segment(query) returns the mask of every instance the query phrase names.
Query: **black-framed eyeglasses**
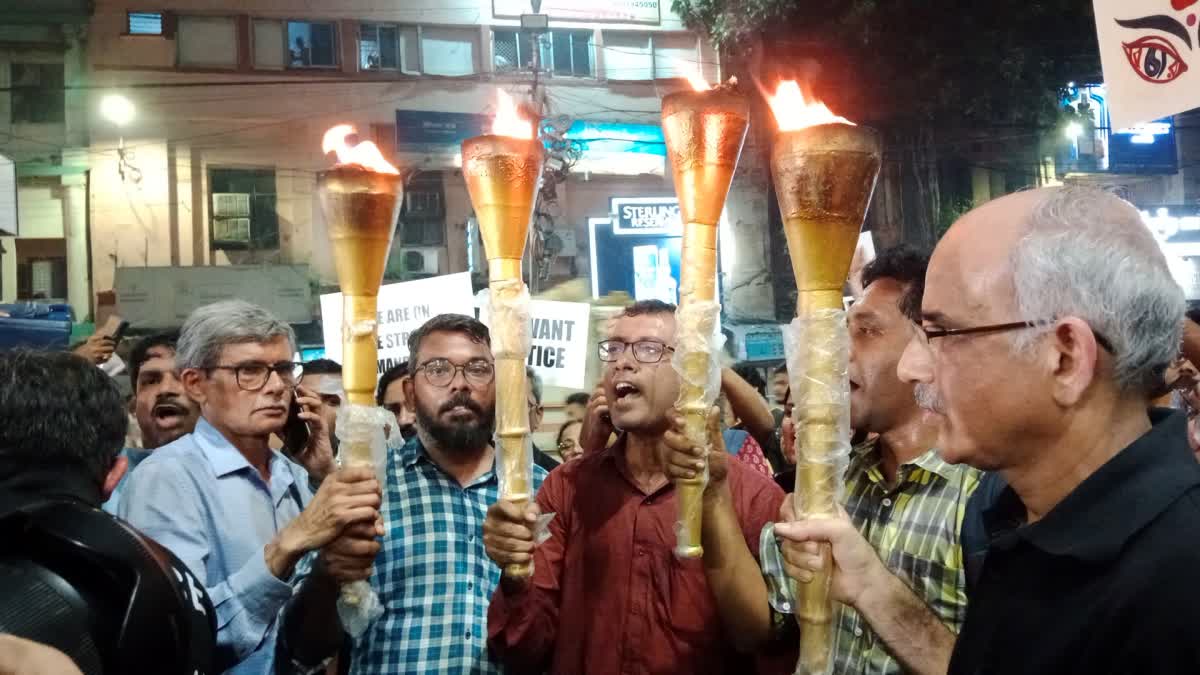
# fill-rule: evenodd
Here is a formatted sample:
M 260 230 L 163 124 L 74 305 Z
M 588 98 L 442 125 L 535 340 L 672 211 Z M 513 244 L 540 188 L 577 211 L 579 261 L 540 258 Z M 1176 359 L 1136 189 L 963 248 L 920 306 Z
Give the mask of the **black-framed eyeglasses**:
M 1020 321 L 1008 323 L 953 329 L 930 328 L 918 326 L 919 334 L 926 345 L 930 344 L 934 339 L 961 335 L 976 335 L 990 333 L 1011 331 L 1037 327 L 1047 325 L 1051 322 Z M 1115 353 L 1110 341 L 1097 331 L 1093 330 L 1093 334 L 1098 344 L 1110 353 Z
M 451 384 L 458 372 L 462 372 L 465 380 L 469 385 L 477 387 L 485 386 L 493 381 L 495 374 L 494 365 L 485 359 L 473 359 L 462 365 L 455 365 L 447 359 L 438 358 L 428 361 L 417 368 L 417 372 L 423 372 L 430 385 L 437 387 L 445 387 Z
M 241 389 L 248 391 L 257 391 L 261 389 L 267 384 L 271 373 L 277 374 L 286 386 L 293 387 L 298 384 L 303 374 L 304 364 L 290 361 L 283 361 L 272 364 L 254 361 L 233 365 L 218 365 L 209 367 L 205 370 L 225 370 L 234 372 L 236 382 Z
M 611 339 L 603 341 L 598 344 L 598 354 L 601 361 L 606 362 L 615 362 L 627 348 L 631 348 L 635 360 L 642 363 L 651 364 L 660 362 L 666 353 L 675 351 L 675 349 L 660 342 L 649 340 L 644 340 L 631 343 L 620 340 Z

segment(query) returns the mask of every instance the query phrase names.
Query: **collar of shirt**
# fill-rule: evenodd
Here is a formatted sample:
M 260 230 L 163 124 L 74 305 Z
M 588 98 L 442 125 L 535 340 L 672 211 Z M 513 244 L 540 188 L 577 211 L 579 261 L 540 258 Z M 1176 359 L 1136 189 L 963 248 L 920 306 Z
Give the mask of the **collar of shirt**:
M 609 465 L 636 491 L 647 497 L 652 497 L 673 490 L 674 485 L 672 481 L 666 480 L 664 484 L 650 492 L 646 492 L 635 480 L 629 468 L 626 453 L 627 433 L 621 433 L 613 444 L 602 451 L 602 462 Z
M 419 465 L 426 465 L 435 471 L 441 474 L 456 484 L 457 480 L 447 474 L 429 455 L 418 435 L 414 435 L 400 449 L 395 451 L 402 467 L 409 471 Z M 471 488 L 497 481 L 495 470 L 495 455 L 493 461 L 493 467 L 479 476 L 464 488 Z
M 1025 526 L 1025 506 L 1011 487 L 1005 487 L 994 505 L 984 513 L 985 525 L 993 544 L 1001 548 L 1011 548 L 1019 538 L 1052 555 L 1074 557 L 1085 561 L 1100 562 L 1111 559 L 1121 551 L 1128 540 L 1156 517 L 1188 489 L 1200 483 L 1200 467 L 1186 442 L 1186 414 L 1165 409 L 1150 411 L 1152 428 L 1091 475 L 1037 523 Z
M 878 438 L 873 438 L 852 448 L 851 459 L 846 476 L 857 470 L 864 471 L 871 481 L 878 483 L 885 483 L 880 467 L 881 461 Z M 955 469 L 943 460 L 935 448 L 931 448 L 918 457 L 901 465 L 898 474 L 900 484 L 913 479 L 912 472 L 903 470 L 907 467 L 914 467 L 946 480 L 953 480 Z
M 201 417 L 197 422 L 193 435 L 194 440 L 212 467 L 215 474 L 218 479 L 234 473 L 246 471 L 256 477 L 260 477 L 258 472 L 238 449 L 217 429 Z M 288 493 L 295 481 L 283 455 L 278 450 L 272 450 L 269 462 L 270 476 L 270 491 L 276 503 Z

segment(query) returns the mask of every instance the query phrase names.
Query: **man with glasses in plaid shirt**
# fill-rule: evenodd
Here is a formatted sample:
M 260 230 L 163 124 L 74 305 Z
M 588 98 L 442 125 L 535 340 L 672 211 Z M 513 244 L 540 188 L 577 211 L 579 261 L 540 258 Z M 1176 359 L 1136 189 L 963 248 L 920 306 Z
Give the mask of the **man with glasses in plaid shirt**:
M 289 580 L 301 556 L 330 542 L 351 522 L 375 523 L 380 496 L 372 470 L 353 467 L 333 474 L 333 454 L 316 393 L 297 386 L 302 366 L 291 361 L 296 344 L 292 328 L 260 307 L 236 299 L 200 307 L 187 318 L 176 347 L 175 364 L 186 395 L 199 405 L 201 415 L 193 432 L 155 451 L 131 476 L 118 509 L 120 516 L 178 556 L 204 585 L 217 611 L 217 665 L 222 672 L 255 675 L 272 672 L 278 613 L 293 592 Z M 308 447 L 297 448 L 296 463 L 270 447 L 270 437 L 283 431 L 294 396 L 302 408 L 300 419 L 310 427 Z
M 851 427 L 875 437 L 854 448 L 845 473 L 845 508 L 853 524 L 891 571 L 905 580 L 951 632 L 960 630 L 967 609 L 966 582 L 960 535 L 968 499 L 978 484 L 978 472 L 966 466 L 952 466 L 940 459 L 934 446 L 938 429 L 928 413 L 917 406 L 912 385 L 901 381 L 896 370 L 902 353 L 916 331 L 928 257 L 904 245 L 884 252 L 862 270 L 864 293 L 848 312 L 850 338 L 849 363 Z M 764 527 L 759 544 L 763 573 L 760 578 L 749 552 L 722 524 L 731 517 L 724 508 L 704 518 L 705 535 L 722 541 L 714 550 L 735 563 L 709 567 L 710 581 L 726 624 L 740 626 L 748 644 L 796 641 L 795 602 L 772 526 Z M 852 608 L 840 604 L 834 623 L 834 672 L 897 675 L 905 671 L 868 623 Z M 685 452 L 672 456 L 678 473 L 696 458 Z M 784 504 L 782 520 L 793 520 L 790 498 Z M 720 484 L 710 484 L 709 490 L 720 490 Z
M 360 523 L 321 551 L 300 583 L 295 598 L 284 611 L 281 649 L 299 672 L 319 672 L 345 642 L 336 610 L 339 583 L 369 578 L 385 610 L 353 644 L 348 656 L 352 672 L 423 675 L 427 673 L 476 675 L 504 672 L 488 651 L 486 618 L 490 598 L 501 573 L 486 557 L 481 530 L 488 507 L 499 499 L 493 439 L 496 395 L 494 363 L 487 326 L 468 316 L 445 314 L 429 320 L 409 337 L 411 376 L 402 380 L 405 403 L 415 415 L 417 434 L 401 449 L 388 455 L 384 517 L 389 530 L 379 543 L 373 523 Z M 534 488 L 539 487 L 547 473 L 535 464 L 533 470 Z

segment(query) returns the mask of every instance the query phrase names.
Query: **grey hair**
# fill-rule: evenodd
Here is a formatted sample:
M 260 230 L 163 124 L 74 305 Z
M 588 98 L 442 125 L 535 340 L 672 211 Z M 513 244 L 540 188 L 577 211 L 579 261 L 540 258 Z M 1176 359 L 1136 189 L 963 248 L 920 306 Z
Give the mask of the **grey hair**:
M 292 327 L 261 307 L 245 301 L 236 299 L 222 301 L 199 307 L 190 314 L 183 325 L 176 349 L 176 366 L 177 370 L 208 368 L 216 365 L 222 350 L 226 345 L 245 343 L 265 343 L 282 336 L 287 338 L 290 352 L 296 351 L 296 339 Z
M 1164 370 L 1180 351 L 1182 325 L 1186 304 L 1182 289 L 1172 276 L 1158 243 L 1133 206 L 1114 195 L 1094 188 L 1068 187 L 1053 190 L 1031 213 L 1028 231 L 1017 244 L 1011 256 L 1019 317 L 1044 324 L 1041 330 L 1022 331 L 1014 336 L 1014 348 L 1023 352 L 1058 318 L 1073 316 L 1085 320 L 1096 334 L 1106 337 L 1114 349 L 1114 380 L 1119 390 L 1144 394 L 1161 385 Z
M 532 367 L 527 366 L 526 371 L 529 387 L 538 405 L 542 403 L 543 384 L 540 376 L 534 371 Z

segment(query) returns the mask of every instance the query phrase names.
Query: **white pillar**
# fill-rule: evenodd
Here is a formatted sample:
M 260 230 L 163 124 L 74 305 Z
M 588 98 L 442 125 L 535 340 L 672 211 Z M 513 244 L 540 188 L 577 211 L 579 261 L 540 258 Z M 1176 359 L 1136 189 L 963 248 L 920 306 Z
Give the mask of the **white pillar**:
M 62 204 L 64 232 L 67 256 L 67 285 L 68 299 L 75 312 L 76 320 L 85 320 L 92 312 L 92 297 L 88 237 L 86 190 L 86 174 L 80 174 L 62 176 L 63 192 Z

